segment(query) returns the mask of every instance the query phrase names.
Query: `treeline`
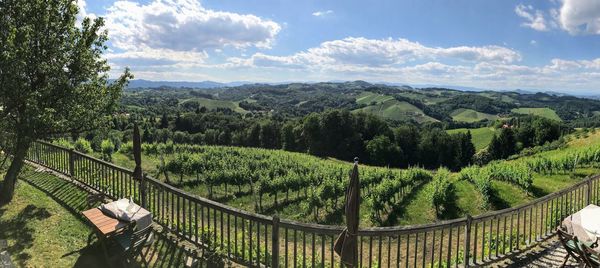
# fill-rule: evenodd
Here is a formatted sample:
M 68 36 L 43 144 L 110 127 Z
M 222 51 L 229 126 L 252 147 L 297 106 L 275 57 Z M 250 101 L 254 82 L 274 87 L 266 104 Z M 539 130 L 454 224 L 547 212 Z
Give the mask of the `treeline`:
M 313 113 L 301 119 L 286 119 L 275 116 L 254 118 L 224 111 L 216 112 L 206 112 L 198 110 L 193 112 L 179 113 L 173 118 L 165 114 L 159 118 L 151 117 L 144 120 L 142 135 L 142 140 L 147 143 L 164 142 L 187 143 L 207 145 L 226 145 L 265 148 L 307 153 L 322 157 L 332 157 L 344 160 L 350 160 L 357 156 L 361 157 L 361 162 L 382 166 L 398 167 L 419 166 L 427 168 L 436 168 L 444 166 L 454 170 L 469 165 L 475 152 L 470 133 L 458 134 L 449 134 L 440 127 L 420 127 L 412 125 L 404 125 L 400 127 L 394 127 L 384 120 L 372 115 L 361 113 L 353 113 L 346 110 L 331 110 L 320 113 Z
M 475 157 L 475 162 L 479 164 L 484 164 L 493 160 L 504 159 L 521 152 L 527 148 L 543 146 L 549 146 L 552 142 L 556 141 L 565 134 L 570 133 L 571 129 L 562 123 L 557 121 L 535 116 L 522 116 L 500 123 L 501 132 L 493 137 L 489 146 Z

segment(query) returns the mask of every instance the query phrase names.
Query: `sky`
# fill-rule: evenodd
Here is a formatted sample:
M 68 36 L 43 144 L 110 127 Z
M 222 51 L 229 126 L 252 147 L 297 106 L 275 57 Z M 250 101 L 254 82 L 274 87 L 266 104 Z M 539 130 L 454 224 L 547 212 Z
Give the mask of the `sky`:
M 371 82 L 460 86 L 499 90 L 527 89 L 532 90 L 551 90 L 572 93 L 600 93 L 600 1 L 596 0 L 498 0 L 494 1 L 466 0 L 174 0 L 133 0 L 123 1 L 101 0 L 79 0 L 80 17 L 104 17 L 109 35 L 108 49 L 105 54 L 111 66 L 111 76 L 116 77 L 128 66 L 137 79 L 172 81 L 191 81 L 306 82 L 363 80 Z

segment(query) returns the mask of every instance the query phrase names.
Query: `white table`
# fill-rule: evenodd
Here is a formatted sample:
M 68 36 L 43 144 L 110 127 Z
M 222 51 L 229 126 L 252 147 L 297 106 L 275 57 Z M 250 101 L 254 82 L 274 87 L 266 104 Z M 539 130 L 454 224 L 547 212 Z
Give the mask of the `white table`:
M 592 204 L 587 206 L 581 210 L 569 216 L 563 220 L 563 226 L 566 227 L 568 232 L 576 236 L 580 241 L 585 242 L 595 242 L 598 237 L 600 237 L 600 207 Z

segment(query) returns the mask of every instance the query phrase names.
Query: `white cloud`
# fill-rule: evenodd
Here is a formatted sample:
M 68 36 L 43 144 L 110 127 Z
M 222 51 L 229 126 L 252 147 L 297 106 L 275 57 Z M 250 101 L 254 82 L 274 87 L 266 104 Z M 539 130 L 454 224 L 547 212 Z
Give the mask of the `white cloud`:
M 546 20 L 542 11 L 540 10 L 536 10 L 530 5 L 526 6 L 522 4 L 520 4 L 515 7 L 515 13 L 526 20 L 526 22 L 524 22 L 520 25 L 539 31 L 545 31 L 549 30 Z
M 96 15 L 92 13 L 88 13 L 86 9 L 86 7 L 87 5 L 85 0 L 78 0 L 77 3 L 77 7 L 78 5 L 79 12 L 76 17 L 77 26 L 82 24 L 84 18 L 88 17 L 93 20 L 94 19 L 96 18 Z
M 596 0 L 564 0 L 558 16 L 561 27 L 565 30 L 572 34 L 600 34 L 600 1 Z
M 317 11 L 312 13 L 313 16 L 319 17 L 323 17 L 334 13 L 334 11 L 332 10 L 326 10 L 324 11 Z
M 114 47 L 130 52 L 142 52 L 148 50 L 181 51 L 201 53 L 210 49 L 221 49 L 225 47 L 244 48 L 248 47 L 269 48 L 281 29 L 280 25 L 275 22 L 249 14 L 242 14 L 210 10 L 203 7 L 195 0 L 155 0 L 147 4 L 130 1 L 118 1 L 108 8 L 108 12 L 105 16 L 110 37 Z
M 431 47 L 404 39 L 371 39 L 350 37 L 343 39 L 324 42 L 318 46 L 290 55 L 268 55 L 264 53 L 256 53 L 252 56 L 240 58 L 230 58 L 227 63 L 219 66 L 224 72 L 235 69 L 235 75 L 268 74 L 272 77 L 262 78 L 273 82 L 281 79 L 302 80 L 342 80 L 365 79 L 373 81 L 387 81 L 396 82 L 458 85 L 497 89 L 532 88 L 567 91 L 581 89 L 587 90 L 600 88 L 600 59 L 582 60 L 574 60 L 554 59 L 545 65 L 535 66 L 520 64 L 521 56 L 519 52 L 502 46 L 483 46 Z M 278 74 L 274 79 L 272 74 Z
M 349 66 L 387 67 L 405 64 L 411 62 L 433 60 L 456 60 L 466 62 L 480 62 L 491 61 L 509 63 L 522 60 L 520 54 L 509 48 L 498 46 L 484 46 L 478 47 L 462 46 L 445 48 L 441 47 L 430 47 L 404 39 L 372 39 L 348 37 L 344 39 L 324 42 L 318 46 L 289 56 L 273 56 L 257 53 L 246 59 L 236 58 L 234 61 L 241 65 L 248 66 L 271 67 L 292 67 L 297 68 L 301 66 L 316 68 L 330 66 Z
M 526 20 L 521 25 L 540 31 L 546 31 L 552 29 L 561 29 L 573 35 L 584 34 L 600 34 L 600 1 L 596 0 L 563 0 L 559 1 L 551 1 L 555 6 L 547 11 L 547 18 L 544 11 L 535 9 L 533 6 L 520 4 L 515 7 L 515 13 Z
M 535 40 L 531 40 L 530 43 L 530 45 L 535 46 L 537 45 L 537 41 Z
M 168 49 L 152 49 L 147 48 L 137 51 L 129 51 L 118 53 L 110 52 L 112 53 L 107 53 L 105 57 L 114 65 L 127 66 L 133 67 L 138 66 L 162 66 L 182 64 L 204 64 L 209 55 L 205 52 L 181 51 L 176 51 Z

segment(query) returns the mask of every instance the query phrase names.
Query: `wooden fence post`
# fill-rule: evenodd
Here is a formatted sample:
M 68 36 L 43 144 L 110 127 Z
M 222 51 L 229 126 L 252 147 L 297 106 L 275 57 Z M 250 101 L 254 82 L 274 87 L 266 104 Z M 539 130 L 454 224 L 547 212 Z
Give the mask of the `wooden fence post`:
M 75 164 L 74 166 L 75 160 L 75 156 L 74 149 L 69 149 L 69 174 L 71 178 L 74 178 L 75 176 Z
M 465 230 L 465 243 L 464 262 L 464 267 L 469 267 L 470 265 L 470 243 L 471 233 L 472 217 L 469 215 L 467 215 Z
M 146 182 L 147 179 L 145 174 L 140 174 L 139 182 L 140 188 L 140 194 L 141 204 L 144 208 L 148 209 L 147 204 Z
M 272 258 L 271 266 L 275 268 L 279 268 L 279 226 L 280 220 L 279 216 L 275 215 L 274 217 L 273 215 L 272 237 L 272 252 L 271 256 Z
M 591 203 L 592 186 L 592 178 L 589 178 L 587 182 L 587 186 L 586 205 L 590 205 Z

